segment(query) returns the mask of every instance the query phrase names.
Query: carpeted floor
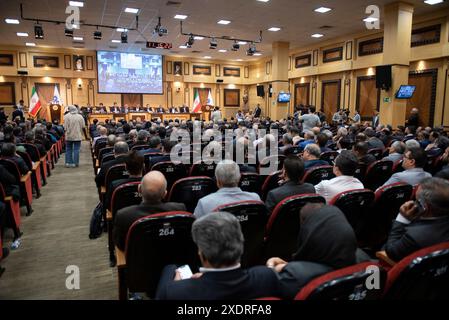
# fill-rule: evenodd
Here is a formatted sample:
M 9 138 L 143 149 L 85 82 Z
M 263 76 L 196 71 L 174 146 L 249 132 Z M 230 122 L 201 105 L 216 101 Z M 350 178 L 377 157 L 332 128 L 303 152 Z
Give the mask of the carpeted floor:
M 42 198 L 33 200 L 33 213 L 30 217 L 23 216 L 21 229 L 23 233 L 21 246 L 17 249 L 11 251 L 9 256 L 0 263 L 6 270 L 0 280 L 0 299 L 118 299 L 116 268 L 109 268 L 106 232 L 99 238 L 92 241 L 88 237 L 91 214 L 98 201 L 98 197 L 95 185 L 89 144 L 86 140 L 82 145 L 79 168 L 64 168 L 64 154 L 63 154 L 48 180 L 48 184 L 42 188 Z M 65 285 L 67 280 L 66 268 L 71 265 L 79 266 L 80 276 L 80 290 L 68 290 Z M 11 245 L 12 234 L 7 233 L 5 239 L 5 245 Z

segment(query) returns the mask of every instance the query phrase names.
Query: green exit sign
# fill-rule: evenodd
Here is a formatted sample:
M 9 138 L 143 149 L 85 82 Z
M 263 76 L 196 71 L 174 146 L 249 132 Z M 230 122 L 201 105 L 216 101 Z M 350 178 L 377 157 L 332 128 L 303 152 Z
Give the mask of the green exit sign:
M 391 98 L 389 97 L 384 97 L 383 100 L 384 103 L 390 103 L 391 102 Z

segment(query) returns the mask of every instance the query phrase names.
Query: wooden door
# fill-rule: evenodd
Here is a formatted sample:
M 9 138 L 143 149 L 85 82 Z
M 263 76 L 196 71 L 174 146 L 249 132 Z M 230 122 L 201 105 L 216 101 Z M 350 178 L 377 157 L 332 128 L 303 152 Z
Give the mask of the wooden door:
M 433 70 L 428 70 L 418 73 L 409 73 L 409 85 L 414 85 L 416 88 L 413 97 L 407 101 L 406 114 L 406 118 L 408 118 L 412 108 L 418 108 L 419 112 L 419 126 L 433 126 L 434 120 L 435 103 L 436 95 L 437 73 L 437 69 L 431 69 Z
M 379 110 L 380 96 L 380 89 L 376 89 L 376 81 L 374 76 L 370 76 L 366 77 L 357 77 L 357 88 L 356 105 L 356 109 L 358 110 L 362 120 L 372 120 L 374 110 Z
M 298 106 L 301 104 L 305 106 L 309 105 L 310 84 L 311 83 L 303 83 L 301 84 L 295 84 L 295 101 L 294 105 Z
M 333 114 L 339 110 L 340 108 L 341 83 L 341 82 L 340 78 L 339 80 L 322 81 L 321 111 L 325 113 L 327 122 L 331 124 Z

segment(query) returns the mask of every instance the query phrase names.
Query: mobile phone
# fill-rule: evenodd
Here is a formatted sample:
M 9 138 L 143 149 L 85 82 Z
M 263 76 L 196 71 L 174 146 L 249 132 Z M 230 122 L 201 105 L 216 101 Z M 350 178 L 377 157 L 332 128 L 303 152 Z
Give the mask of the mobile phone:
M 180 272 L 181 279 L 189 279 L 191 278 L 193 274 L 189 266 L 188 265 L 184 265 L 180 267 L 176 270 Z
M 415 207 L 416 207 L 418 211 L 416 215 L 418 217 L 425 213 L 427 209 L 423 201 L 419 199 L 418 199 L 416 200 L 415 201 Z

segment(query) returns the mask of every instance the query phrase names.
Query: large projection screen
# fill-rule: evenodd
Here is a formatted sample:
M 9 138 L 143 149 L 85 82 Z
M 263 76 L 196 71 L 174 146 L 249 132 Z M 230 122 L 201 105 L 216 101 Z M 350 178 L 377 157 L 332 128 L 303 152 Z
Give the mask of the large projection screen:
M 162 55 L 157 55 L 134 53 L 128 53 L 105 51 L 97 51 L 98 88 L 98 93 L 129 93 L 152 94 L 163 94 L 162 73 Z

